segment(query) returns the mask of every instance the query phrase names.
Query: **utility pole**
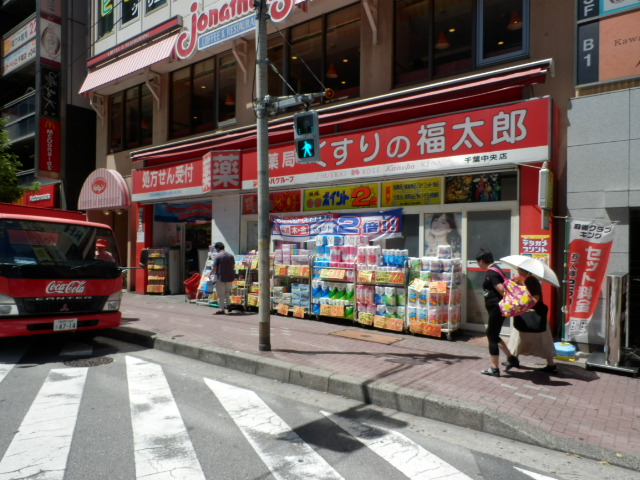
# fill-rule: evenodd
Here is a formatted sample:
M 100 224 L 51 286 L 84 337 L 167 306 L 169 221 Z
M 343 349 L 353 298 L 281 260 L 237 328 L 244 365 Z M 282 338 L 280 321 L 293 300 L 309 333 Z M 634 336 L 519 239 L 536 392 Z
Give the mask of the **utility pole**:
M 269 151 L 268 134 L 268 92 L 267 71 L 268 67 L 266 26 L 267 16 L 266 0 L 255 0 L 256 10 L 256 99 L 257 155 L 257 167 L 258 185 L 257 189 L 258 201 L 258 279 L 260 287 L 259 300 L 259 351 L 271 351 L 270 336 L 270 311 L 271 313 L 269 260 L 270 246 L 269 197 L 269 179 L 268 156 Z

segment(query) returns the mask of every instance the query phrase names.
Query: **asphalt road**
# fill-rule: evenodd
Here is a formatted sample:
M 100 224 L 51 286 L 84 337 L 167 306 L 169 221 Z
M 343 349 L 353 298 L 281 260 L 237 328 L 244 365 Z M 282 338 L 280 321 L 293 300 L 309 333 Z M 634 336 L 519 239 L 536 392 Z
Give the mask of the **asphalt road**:
M 182 357 L 105 338 L 73 334 L 1 340 L 0 347 L 0 480 L 31 479 L 269 479 L 373 479 L 520 480 L 627 479 L 640 478 L 638 473 L 422 418 L 226 369 Z

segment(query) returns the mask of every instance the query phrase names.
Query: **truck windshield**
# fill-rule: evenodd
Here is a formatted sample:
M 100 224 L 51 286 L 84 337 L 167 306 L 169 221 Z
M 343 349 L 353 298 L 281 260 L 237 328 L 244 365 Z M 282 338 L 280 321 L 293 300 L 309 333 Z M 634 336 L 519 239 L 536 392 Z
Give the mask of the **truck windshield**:
M 120 261 L 114 238 L 110 229 L 90 226 L 18 219 L 0 219 L 0 264 L 1 274 L 6 277 L 15 277 L 43 278 L 60 275 L 68 278 L 83 277 L 87 278 L 105 276 L 120 275 L 119 267 Z

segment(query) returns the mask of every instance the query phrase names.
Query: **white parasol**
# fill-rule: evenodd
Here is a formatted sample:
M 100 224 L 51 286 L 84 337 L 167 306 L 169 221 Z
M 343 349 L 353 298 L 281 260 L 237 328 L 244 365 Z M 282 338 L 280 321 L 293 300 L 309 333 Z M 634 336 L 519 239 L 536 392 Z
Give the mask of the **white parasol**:
M 550 267 L 540 260 L 528 256 L 520 255 L 509 255 L 500 259 L 500 261 L 516 268 L 520 268 L 529 272 L 538 278 L 551 284 L 556 287 L 560 287 L 560 283 L 556 274 Z

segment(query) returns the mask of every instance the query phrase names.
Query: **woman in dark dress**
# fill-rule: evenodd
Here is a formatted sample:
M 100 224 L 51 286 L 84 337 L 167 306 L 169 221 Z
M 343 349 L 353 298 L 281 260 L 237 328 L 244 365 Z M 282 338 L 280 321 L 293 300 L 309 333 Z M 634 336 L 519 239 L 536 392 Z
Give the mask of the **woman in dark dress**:
M 500 349 L 506 355 L 508 368 L 519 366 L 517 358 L 512 355 L 504 340 L 500 337 L 500 333 L 505 317 L 503 317 L 499 307 L 499 303 L 504 294 L 504 274 L 500 275 L 501 270 L 494 262 L 493 256 L 490 251 L 482 249 L 475 258 L 479 267 L 487 271 L 482 285 L 485 302 L 485 307 L 488 313 L 488 321 L 486 333 L 489 343 L 489 350 L 491 361 L 491 367 L 485 370 L 481 371 L 482 374 L 496 377 L 500 377 L 499 362 L 499 355 Z

